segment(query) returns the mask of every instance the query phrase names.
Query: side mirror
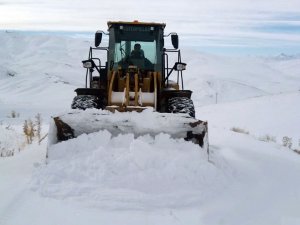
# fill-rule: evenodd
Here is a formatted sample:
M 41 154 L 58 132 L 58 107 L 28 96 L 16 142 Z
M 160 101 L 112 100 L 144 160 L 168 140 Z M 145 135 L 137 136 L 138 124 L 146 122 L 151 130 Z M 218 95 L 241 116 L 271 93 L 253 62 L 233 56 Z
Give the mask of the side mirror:
M 90 60 L 86 60 L 82 61 L 84 69 L 85 68 L 86 68 L 90 69 L 94 67 L 94 63 L 93 60 L 89 59 Z
M 95 47 L 98 47 L 100 44 L 102 40 L 102 31 L 97 31 L 95 34 Z
M 171 37 L 172 44 L 175 49 L 178 49 L 179 45 L 178 35 L 176 34 L 172 34 Z
M 175 69 L 173 70 L 180 71 L 186 70 L 186 63 L 176 62 L 173 68 Z

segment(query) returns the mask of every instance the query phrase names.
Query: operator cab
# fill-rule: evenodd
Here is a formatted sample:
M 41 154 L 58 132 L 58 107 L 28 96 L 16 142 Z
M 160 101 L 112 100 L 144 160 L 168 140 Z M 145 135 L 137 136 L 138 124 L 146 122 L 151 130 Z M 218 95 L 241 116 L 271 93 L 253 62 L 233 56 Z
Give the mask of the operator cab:
M 152 71 L 161 71 L 162 67 L 163 34 L 163 30 L 166 24 L 150 23 L 128 22 L 124 23 L 120 22 L 108 22 L 110 39 L 109 46 L 109 59 L 112 66 L 111 70 L 127 70 L 129 66 L 136 66 L 139 70 Z

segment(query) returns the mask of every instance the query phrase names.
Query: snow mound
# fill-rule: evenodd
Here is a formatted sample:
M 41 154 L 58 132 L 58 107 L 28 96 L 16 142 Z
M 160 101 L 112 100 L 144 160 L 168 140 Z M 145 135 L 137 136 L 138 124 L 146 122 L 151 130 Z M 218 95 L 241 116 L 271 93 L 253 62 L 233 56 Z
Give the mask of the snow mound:
M 34 186 L 43 196 L 61 199 L 78 199 L 94 207 L 117 208 L 122 208 L 167 207 L 175 206 L 181 207 L 193 204 L 214 193 L 214 187 L 218 182 L 218 187 L 226 184 L 224 173 L 207 160 L 207 154 L 195 144 L 181 140 L 176 140 L 165 134 L 160 134 L 154 137 L 144 136 L 135 139 L 133 134 L 121 135 L 113 138 L 108 131 L 101 131 L 88 135 L 84 134 L 75 139 L 53 145 L 47 150 L 51 152 L 51 159 L 43 168 L 38 170 L 34 178 Z
M 19 133 L 13 128 L 8 125 L 7 126 L 1 125 L 0 126 L 0 157 L 12 156 L 23 148 L 25 144 L 25 140 L 24 136 Z
M 206 122 L 201 121 L 191 117 L 187 114 L 181 113 L 162 113 L 154 112 L 152 107 L 139 112 L 111 112 L 107 110 L 90 109 L 84 110 L 80 110 L 76 109 L 61 113 L 56 116 L 55 117 L 70 126 L 75 137 L 85 133 L 87 134 L 96 132 L 100 130 L 108 130 L 113 136 L 117 136 L 119 134 L 133 133 L 135 137 L 149 134 L 149 135 L 154 136 L 160 133 L 164 133 L 168 134 L 173 138 L 187 138 L 187 132 L 191 132 L 195 135 L 199 135 L 206 134 L 203 138 L 204 145 L 201 146 L 207 150 L 207 127 Z M 58 127 L 54 121 L 55 119 L 50 124 L 48 139 L 48 146 L 57 143 L 57 135 L 62 129 L 57 129 Z M 49 153 L 50 158 L 52 157 L 51 152 Z

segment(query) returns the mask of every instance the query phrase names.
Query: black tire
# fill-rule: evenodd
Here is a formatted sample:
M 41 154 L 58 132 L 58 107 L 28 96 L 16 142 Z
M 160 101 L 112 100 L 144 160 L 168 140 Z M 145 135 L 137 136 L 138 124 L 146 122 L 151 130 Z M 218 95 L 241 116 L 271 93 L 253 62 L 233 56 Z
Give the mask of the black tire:
M 80 109 L 84 110 L 90 108 L 100 108 L 99 103 L 99 101 L 97 97 L 92 95 L 77 95 L 79 96 L 75 96 L 71 105 L 71 108 L 74 109 Z
M 195 112 L 194 105 L 192 100 L 186 97 L 173 97 L 168 100 L 168 112 L 173 113 L 183 113 L 187 114 L 192 117 L 195 118 Z

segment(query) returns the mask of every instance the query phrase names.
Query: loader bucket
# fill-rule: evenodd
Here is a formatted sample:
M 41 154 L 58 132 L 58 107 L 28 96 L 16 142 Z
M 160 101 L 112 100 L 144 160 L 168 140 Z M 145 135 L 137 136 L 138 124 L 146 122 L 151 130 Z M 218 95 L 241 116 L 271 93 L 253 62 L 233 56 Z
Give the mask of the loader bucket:
M 65 114 L 59 115 L 53 118 L 52 124 L 50 128 L 48 145 L 50 145 L 73 138 L 75 138 L 84 133 L 87 134 L 103 130 L 107 130 L 114 136 L 121 134 L 133 133 L 135 137 L 146 135 L 154 136 L 160 133 L 164 133 L 168 134 L 173 138 L 182 138 L 188 141 L 192 141 L 208 151 L 208 128 L 207 123 L 196 119 L 184 114 L 158 113 L 151 110 L 145 110 L 142 112 L 112 112 L 105 110 L 90 109 L 85 111 L 79 110 L 75 110 Z

